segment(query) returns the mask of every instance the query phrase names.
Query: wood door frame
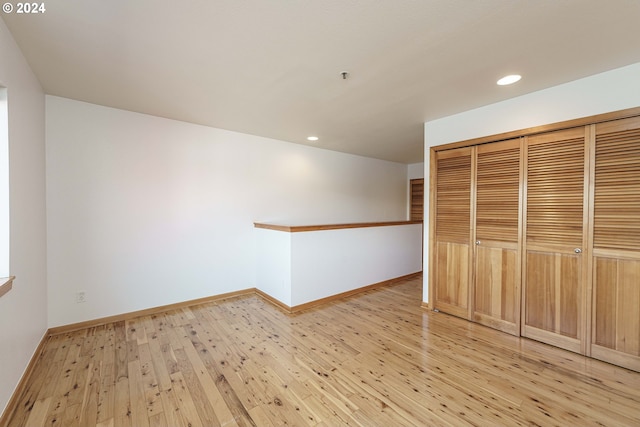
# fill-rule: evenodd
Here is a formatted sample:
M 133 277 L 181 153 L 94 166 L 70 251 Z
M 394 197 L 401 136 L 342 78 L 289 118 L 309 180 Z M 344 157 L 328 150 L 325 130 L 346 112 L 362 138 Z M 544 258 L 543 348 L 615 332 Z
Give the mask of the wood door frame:
M 441 151 L 493 143 L 517 138 L 521 139 L 520 178 L 518 244 L 521 280 L 520 287 L 520 307 L 519 326 L 520 334 L 524 335 L 526 308 L 526 281 L 524 276 L 527 270 L 526 238 L 527 218 L 527 203 L 528 189 L 526 176 L 528 168 L 528 138 L 533 135 L 572 128 L 582 127 L 585 131 L 584 171 L 585 175 L 583 198 L 583 223 L 581 271 L 579 273 L 582 294 L 579 298 L 579 315 L 583 317 L 578 322 L 579 351 L 583 354 L 605 360 L 601 355 L 605 350 L 593 345 L 596 328 L 596 287 L 594 275 L 595 263 L 594 258 L 599 251 L 594 250 L 595 198 L 595 177 L 596 131 L 600 124 L 640 116 L 640 106 L 627 109 L 533 127 L 430 147 L 429 170 L 429 212 L 424 214 L 429 216 L 428 225 L 428 271 L 426 275 L 428 279 L 428 307 L 434 310 L 435 288 L 435 264 L 436 246 L 435 229 L 437 201 L 435 196 L 437 181 L 437 153 Z M 637 361 L 622 353 L 616 358 L 626 361 L 631 360 L 634 367 L 639 366 Z M 475 228 L 472 226 L 470 243 L 475 246 Z M 474 249 L 470 259 L 474 264 L 476 255 Z M 475 277 L 470 277 L 470 283 L 474 283 Z M 472 299 L 469 305 L 471 311 L 473 303 Z
M 627 118 L 640 116 L 640 107 L 630 108 L 581 118 L 526 128 L 513 131 L 490 135 L 482 137 L 459 141 L 431 147 L 430 151 L 439 151 L 490 143 L 527 136 L 554 131 L 585 126 Z
M 437 158 L 436 151 L 431 148 L 430 153 L 429 182 L 429 220 L 428 227 L 429 231 L 428 248 L 428 270 L 427 274 L 428 280 L 428 307 L 431 311 L 435 309 L 434 303 L 435 295 L 435 263 L 436 253 L 435 222 L 435 218 L 437 210 L 436 204 L 437 202 L 436 194 L 437 182 Z

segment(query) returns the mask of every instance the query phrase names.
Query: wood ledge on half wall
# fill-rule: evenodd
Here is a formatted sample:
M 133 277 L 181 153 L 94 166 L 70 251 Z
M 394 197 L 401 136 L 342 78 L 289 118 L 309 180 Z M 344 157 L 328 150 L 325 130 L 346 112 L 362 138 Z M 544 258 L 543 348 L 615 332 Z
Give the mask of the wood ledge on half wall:
M 343 229 L 375 227 L 394 226 L 401 225 L 422 224 L 423 220 L 407 220 L 403 221 L 368 222 L 356 223 L 333 224 L 319 225 L 302 225 L 300 226 L 284 225 L 263 223 L 255 222 L 253 227 L 286 232 L 299 232 L 318 231 Z

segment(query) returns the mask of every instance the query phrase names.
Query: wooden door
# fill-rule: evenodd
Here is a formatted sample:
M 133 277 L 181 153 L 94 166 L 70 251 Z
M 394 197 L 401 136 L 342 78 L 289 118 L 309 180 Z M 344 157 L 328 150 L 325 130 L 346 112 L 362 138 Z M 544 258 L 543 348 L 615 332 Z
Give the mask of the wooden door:
M 475 247 L 475 283 L 473 311 L 473 319 L 478 322 L 515 335 L 520 335 L 520 302 L 521 263 L 519 238 L 521 186 L 520 147 L 521 139 L 483 145 L 477 148 L 476 169 Z
M 591 339 L 591 355 L 596 358 L 640 371 L 640 117 L 595 125 L 595 149 L 593 235 L 593 317 Z
M 468 147 L 459 149 L 437 152 L 435 156 L 435 220 L 435 243 L 433 301 L 433 308 L 451 314 L 470 319 L 470 255 L 472 194 L 471 190 L 472 174 L 472 154 L 475 149 Z
M 588 171 L 585 127 L 527 137 L 526 152 L 526 165 L 525 202 L 526 231 L 523 263 L 524 283 L 522 310 L 522 335 L 579 353 L 585 353 L 584 334 L 585 299 L 584 284 L 586 275 L 583 269 L 583 250 L 587 245 L 585 230 L 589 212 L 584 209 Z

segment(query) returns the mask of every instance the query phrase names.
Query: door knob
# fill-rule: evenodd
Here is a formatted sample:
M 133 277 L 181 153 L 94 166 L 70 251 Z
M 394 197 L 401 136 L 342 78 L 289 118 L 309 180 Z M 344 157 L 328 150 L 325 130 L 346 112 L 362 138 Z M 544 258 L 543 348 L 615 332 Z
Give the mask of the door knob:
M 480 242 L 482 241 L 479 240 L 475 241 L 476 246 L 477 245 L 480 245 L 482 243 Z
M 579 248 L 575 248 L 574 251 L 577 255 L 578 254 L 582 252 L 583 251 Z

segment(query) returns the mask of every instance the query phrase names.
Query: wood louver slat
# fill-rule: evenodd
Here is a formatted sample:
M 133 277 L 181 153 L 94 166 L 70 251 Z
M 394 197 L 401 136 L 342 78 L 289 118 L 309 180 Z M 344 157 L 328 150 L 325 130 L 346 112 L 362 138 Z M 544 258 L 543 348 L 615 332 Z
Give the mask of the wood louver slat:
M 477 160 L 476 225 L 476 237 L 481 240 L 494 240 L 508 242 L 518 242 L 519 188 L 519 178 L 520 156 L 519 146 L 514 147 L 500 151 L 478 151 Z
M 410 198 L 411 203 L 410 210 L 410 220 L 423 220 L 424 202 L 424 179 L 411 179 L 410 182 L 410 191 L 411 189 Z
M 597 126 L 596 131 L 595 195 L 594 202 L 594 248 L 607 249 L 640 250 L 640 129 L 624 129 L 625 124 L 634 120 L 640 127 L 640 120 L 636 119 L 622 120 L 619 128 L 613 127 L 611 123 L 606 126 Z
M 436 240 L 445 241 L 465 243 L 469 242 L 470 228 L 471 172 L 471 151 L 467 149 L 467 155 L 453 157 L 445 156 L 439 156 L 437 163 L 436 210 Z
M 548 141 L 546 135 L 529 137 L 527 181 L 527 226 L 526 237 L 529 244 L 546 244 L 581 247 L 583 237 L 583 198 L 585 173 L 584 138 L 584 129 L 580 131 L 575 130 L 556 132 L 555 138 Z

